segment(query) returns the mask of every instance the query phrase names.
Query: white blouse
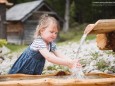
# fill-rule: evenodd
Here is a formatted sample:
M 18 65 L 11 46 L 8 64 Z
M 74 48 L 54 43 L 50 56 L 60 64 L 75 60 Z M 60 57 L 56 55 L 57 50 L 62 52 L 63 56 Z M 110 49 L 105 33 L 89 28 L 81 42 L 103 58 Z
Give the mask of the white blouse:
M 47 48 L 46 44 L 43 39 L 39 37 L 39 38 L 34 39 L 33 43 L 30 45 L 30 49 L 37 51 L 41 50 L 39 49 Z M 48 47 L 49 51 L 54 51 L 58 48 L 56 48 L 56 43 L 52 42 L 50 43 L 49 43 Z

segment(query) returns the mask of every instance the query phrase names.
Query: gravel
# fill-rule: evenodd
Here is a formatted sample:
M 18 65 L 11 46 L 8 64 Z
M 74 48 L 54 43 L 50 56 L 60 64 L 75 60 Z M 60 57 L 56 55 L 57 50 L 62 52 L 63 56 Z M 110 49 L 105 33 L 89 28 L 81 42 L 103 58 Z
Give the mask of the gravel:
M 95 72 L 103 72 L 113 74 L 115 73 L 115 54 L 110 50 L 103 50 L 103 51 L 98 49 L 98 47 L 96 45 L 96 40 L 87 40 L 81 47 L 81 49 L 78 56 L 76 58 L 76 52 L 79 45 L 79 43 L 77 42 L 68 42 L 66 45 L 58 46 L 58 48 L 61 52 L 69 57 L 69 58 L 74 59 L 79 58 L 81 63 L 83 66 L 83 71 L 84 73 Z M 19 56 L 20 55 L 22 51 L 20 52 L 8 53 L 10 52 L 9 48 L 8 50 L 5 46 L 1 48 L 2 51 L 6 51 L 1 53 L 0 54 L 0 74 L 7 74 L 9 70 L 13 64 Z M 49 66 L 53 66 L 55 65 L 49 62 L 47 60 L 45 65 L 44 72 L 45 73 L 47 73 L 48 72 L 47 67 Z M 57 69 L 60 70 L 67 69 L 68 68 L 61 67 L 61 69 L 60 69 L 59 65 L 57 65 Z M 53 72 L 55 71 L 53 70 L 52 70 Z

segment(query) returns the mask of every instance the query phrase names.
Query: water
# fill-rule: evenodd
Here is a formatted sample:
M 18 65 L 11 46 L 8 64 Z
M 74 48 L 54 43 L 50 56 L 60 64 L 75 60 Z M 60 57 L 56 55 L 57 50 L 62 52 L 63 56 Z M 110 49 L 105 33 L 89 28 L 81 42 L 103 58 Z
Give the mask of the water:
M 87 34 L 83 34 L 83 35 L 80 41 L 80 45 L 79 45 L 76 53 L 76 57 L 77 59 L 81 48 L 81 47 L 83 44 L 87 36 Z
M 85 74 L 83 72 L 82 67 L 79 67 L 71 69 L 72 74 L 70 78 L 74 78 L 83 79 L 85 78 Z M 76 57 L 77 59 L 80 52 L 81 47 L 83 44 L 87 36 L 87 34 L 83 34 L 83 35 L 80 41 L 80 45 L 79 45 L 76 53 Z
M 71 68 L 72 75 L 69 77 L 71 78 L 84 79 L 86 78 L 84 72 L 83 74 L 82 68 L 73 68 L 72 70 Z

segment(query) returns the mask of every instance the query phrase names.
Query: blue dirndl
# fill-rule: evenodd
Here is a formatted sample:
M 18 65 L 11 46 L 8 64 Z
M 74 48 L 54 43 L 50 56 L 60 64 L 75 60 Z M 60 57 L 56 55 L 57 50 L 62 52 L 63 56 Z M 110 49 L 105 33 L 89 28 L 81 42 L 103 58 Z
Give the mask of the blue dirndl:
M 45 58 L 41 55 L 39 51 L 35 51 L 31 49 L 30 48 L 29 46 L 21 55 L 17 60 L 12 67 L 9 72 L 9 74 L 16 74 L 17 73 L 30 74 L 34 75 L 39 74 L 39 76 L 42 72 L 44 67 L 45 62 Z

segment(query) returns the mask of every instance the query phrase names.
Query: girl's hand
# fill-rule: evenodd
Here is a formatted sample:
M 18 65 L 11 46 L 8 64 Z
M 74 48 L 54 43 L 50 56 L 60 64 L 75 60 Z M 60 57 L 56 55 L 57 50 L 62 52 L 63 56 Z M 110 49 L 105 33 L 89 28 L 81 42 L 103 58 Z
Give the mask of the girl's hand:
M 86 26 L 88 27 L 85 28 L 84 34 L 88 34 L 93 30 L 94 26 L 94 24 L 90 24 Z
M 82 66 L 79 61 L 80 60 L 76 59 L 74 60 L 73 60 L 71 68 L 77 68 L 75 67 L 81 68 Z

